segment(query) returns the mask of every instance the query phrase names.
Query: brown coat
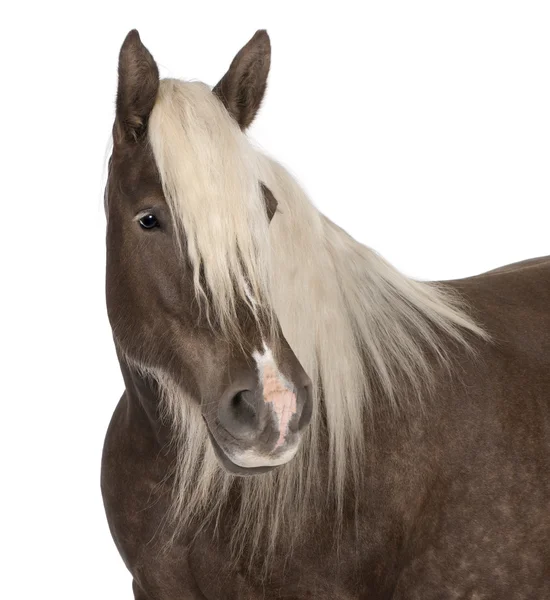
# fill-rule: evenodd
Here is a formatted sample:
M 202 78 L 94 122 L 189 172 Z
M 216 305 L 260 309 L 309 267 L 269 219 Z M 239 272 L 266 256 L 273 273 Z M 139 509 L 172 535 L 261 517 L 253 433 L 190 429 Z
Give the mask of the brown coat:
M 167 599 L 184 598 L 235 599 L 277 598 L 364 599 L 519 598 L 550 598 L 550 310 L 550 258 L 540 258 L 512 265 L 478 276 L 448 283 L 464 293 L 479 320 L 494 337 L 495 345 L 482 342 L 477 360 L 457 357 L 463 384 L 453 387 L 443 382 L 427 415 L 406 427 L 391 418 L 376 423 L 380 435 L 369 444 L 366 468 L 369 472 L 357 523 L 350 521 L 343 537 L 352 540 L 354 527 L 358 527 L 358 542 L 334 555 L 331 535 L 324 534 L 330 514 L 315 516 L 319 523 L 302 546 L 295 549 L 288 565 L 274 563 L 271 578 L 265 583 L 251 576 L 227 571 L 228 546 L 210 531 L 202 532 L 192 547 L 177 543 L 166 556 L 159 549 L 168 534 L 161 529 L 171 482 L 163 482 L 172 457 L 162 452 L 166 433 L 154 416 L 155 393 L 123 366 L 126 390 L 116 410 L 107 436 L 103 462 L 102 487 L 110 526 L 118 547 L 135 580 L 136 598 Z
M 422 410 L 411 401 L 399 415 L 377 402 L 365 425 L 362 489 L 345 499 L 343 529 L 334 536 L 335 511 L 318 512 L 307 505 L 299 538 L 292 549 L 282 541 L 265 574 L 244 558 L 235 561 L 229 546 L 238 496 L 230 499 L 215 531 L 212 523 L 201 530 L 191 525 L 169 545 L 174 526 L 166 518 L 171 499 L 175 457 L 169 421 L 161 415 L 159 385 L 134 365 L 157 361 L 193 397 L 219 397 L 226 383 L 216 377 L 231 360 L 235 370 L 246 374 L 247 364 L 237 348 L 217 342 L 206 324 L 198 328 L 192 277 L 181 277 L 181 261 L 171 241 L 171 224 L 157 171 L 144 135 L 158 89 L 158 69 L 136 32 L 130 33 L 121 51 L 114 142 L 107 193 L 107 304 L 126 388 L 114 414 L 105 442 L 102 470 L 102 491 L 112 536 L 134 580 L 135 598 L 142 600 L 206 599 L 211 600 L 301 599 L 430 600 L 452 599 L 505 600 L 550 598 L 550 259 L 540 257 L 473 277 L 443 284 L 461 293 L 476 321 L 490 333 L 492 341 L 472 337 L 475 355 L 456 347 L 449 356 L 452 375 L 434 365 L 437 388 Z M 260 31 L 241 51 L 214 92 L 242 128 L 250 124 L 262 99 L 269 62 L 269 39 Z M 240 418 L 248 440 L 255 434 L 253 419 L 236 395 L 228 406 L 233 423 Z M 289 347 L 283 345 L 285 367 L 296 381 L 302 377 L 301 368 Z M 268 218 L 272 217 L 276 199 L 265 189 Z M 239 308 L 239 318 L 257 335 L 245 308 Z M 144 229 L 155 228 L 157 216 L 164 228 L 152 233 Z M 309 400 L 306 394 L 301 401 L 306 415 Z M 246 401 L 251 405 L 258 399 L 251 394 Z M 295 422 L 296 435 L 304 424 Z

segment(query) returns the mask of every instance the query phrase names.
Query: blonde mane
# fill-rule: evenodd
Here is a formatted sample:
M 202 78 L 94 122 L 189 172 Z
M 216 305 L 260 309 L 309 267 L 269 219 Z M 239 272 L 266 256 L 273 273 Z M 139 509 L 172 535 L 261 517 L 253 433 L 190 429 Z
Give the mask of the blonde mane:
M 463 334 L 485 335 L 461 307 L 459 300 L 438 284 L 415 281 L 402 275 L 369 248 L 357 242 L 317 210 L 294 179 L 283 167 L 253 147 L 206 84 L 167 79 L 160 82 L 159 94 L 149 122 L 149 139 L 170 209 L 185 236 L 183 244 L 192 264 L 197 295 L 207 297 L 211 309 L 226 330 L 231 333 L 237 299 L 243 299 L 255 308 L 268 302 L 293 350 L 314 384 L 314 415 L 295 459 L 270 473 L 258 477 L 238 478 L 227 474 L 219 467 L 197 405 L 182 396 L 180 389 L 158 373 L 166 409 L 175 425 L 174 441 L 178 448 L 172 519 L 181 528 L 216 523 L 227 506 L 230 494 L 237 492 L 239 500 L 232 526 L 234 557 L 261 549 L 265 558 L 274 551 L 282 531 L 287 545 L 301 533 L 308 514 L 334 507 L 336 528 L 340 519 L 346 486 L 360 485 L 365 443 L 365 424 L 376 398 L 396 409 L 411 398 L 421 401 L 429 392 L 435 360 L 444 365 L 448 363 L 446 348 L 450 340 L 467 347 Z M 269 225 L 260 183 L 266 184 L 278 202 L 278 211 Z

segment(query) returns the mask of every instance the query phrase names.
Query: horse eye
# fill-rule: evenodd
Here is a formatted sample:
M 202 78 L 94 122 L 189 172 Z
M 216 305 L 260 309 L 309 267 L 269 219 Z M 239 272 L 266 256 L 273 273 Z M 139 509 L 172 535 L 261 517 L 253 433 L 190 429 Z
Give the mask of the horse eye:
M 145 229 L 152 229 L 159 226 L 159 223 L 157 219 L 153 214 L 149 213 L 139 219 L 139 223 L 142 228 Z

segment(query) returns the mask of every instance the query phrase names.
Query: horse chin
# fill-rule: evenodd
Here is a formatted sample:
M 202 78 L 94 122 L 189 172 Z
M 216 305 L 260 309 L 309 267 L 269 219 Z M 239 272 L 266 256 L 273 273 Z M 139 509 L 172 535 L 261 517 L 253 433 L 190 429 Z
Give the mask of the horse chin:
M 211 430 L 207 427 L 209 437 L 217 458 L 224 470 L 230 474 L 244 477 L 258 475 L 272 471 L 280 465 L 269 465 L 253 467 L 245 467 L 237 464 L 231 460 L 218 443 L 210 431 Z

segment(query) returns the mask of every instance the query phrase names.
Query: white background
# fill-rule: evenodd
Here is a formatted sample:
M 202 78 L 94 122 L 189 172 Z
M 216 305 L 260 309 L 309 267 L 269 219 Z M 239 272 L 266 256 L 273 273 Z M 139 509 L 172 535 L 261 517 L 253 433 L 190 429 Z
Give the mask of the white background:
M 136 27 L 161 67 L 161 74 L 217 82 L 236 52 L 258 28 L 267 28 L 272 38 L 273 58 L 268 94 L 251 136 L 295 173 L 321 210 L 410 275 L 428 279 L 461 277 L 524 258 L 550 253 L 550 4 L 524 1 L 398 2 L 271 2 L 155 1 L 145 2 L 12 2 L 3 7 L 0 27 L 1 85 L 1 227 L 2 475 L 2 598 L 131 599 L 130 578 L 112 543 L 103 512 L 99 488 L 100 456 L 104 433 L 122 388 L 104 305 L 103 174 L 113 113 L 118 49 L 128 29 Z

